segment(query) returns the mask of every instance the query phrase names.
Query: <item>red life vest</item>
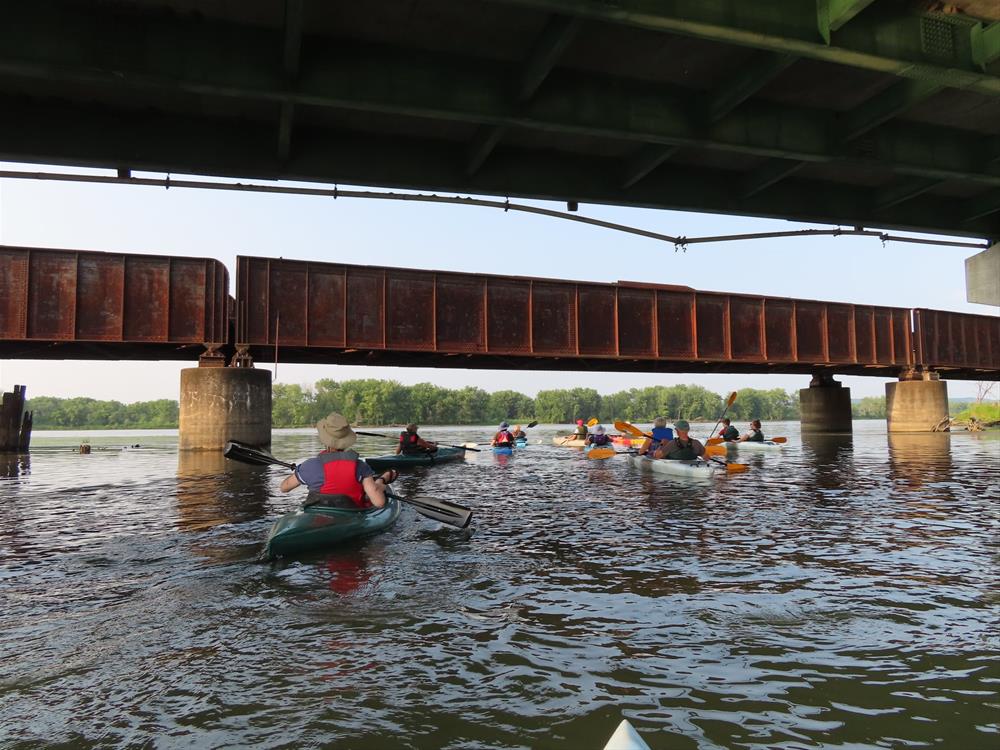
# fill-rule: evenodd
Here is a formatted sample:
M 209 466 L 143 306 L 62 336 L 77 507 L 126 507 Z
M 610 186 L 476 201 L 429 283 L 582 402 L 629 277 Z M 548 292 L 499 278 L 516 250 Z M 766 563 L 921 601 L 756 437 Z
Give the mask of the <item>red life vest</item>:
M 417 443 L 420 439 L 418 434 L 407 431 L 400 432 L 399 442 L 401 447 L 401 454 L 406 455 L 421 454 L 427 452 Z
M 368 507 L 364 493 L 363 486 L 357 479 L 357 464 L 360 457 L 353 451 L 333 451 L 320 453 L 318 457 L 323 466 L 324 476 L 324 482 L 317 493 L 324 496 L 337 495 L 345 497 L 360 508 Z
M 496 433 L 494 441 L 497 446 L 509 446 L 513 441 L 513 437 L 510 432 L 504 430 Z

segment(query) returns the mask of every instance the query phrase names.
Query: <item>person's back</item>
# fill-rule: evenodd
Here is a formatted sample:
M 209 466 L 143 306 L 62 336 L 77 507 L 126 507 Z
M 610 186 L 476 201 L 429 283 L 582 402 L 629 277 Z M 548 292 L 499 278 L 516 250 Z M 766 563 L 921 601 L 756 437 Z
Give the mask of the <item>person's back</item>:
M 654 421 L 654 426 L 650 434 L 640 449 L 639 453 L 651 456 L 667 442 L 673 439 L 674 435 L 672 428 L 666 427 L 666 419 L 663 417 L 657 417 Z
M 385 503 L 385 487 L 397 476 L 393 470 L 376 478 L 373 471 L 351 447 L 357 438 L 346 419 L 341 414 L 333 413 L 316 424 L 320 440 L 327 448 L 318 455 L 308 459 L 294 468 L 293 473 L 284 479 L 280 486 L 281 492 L 288 492 L 305 483 L 309 491 L 305 505 L 321 505 L 359 510 L 372 507 L 382 507 Z
M 595 429 L 593 433 L 587 436 L 586 441 L 587 444 L 597 447 L 606 447 L 611 445 L 610 437 L 605 432 L 603 425 L 598 425 Z
M 514 437 L 510 430 L 507 422 L 502 422 L 499 427 L 492 440 L 491 444 L 496 447 L 512 447 L 514 442 Z

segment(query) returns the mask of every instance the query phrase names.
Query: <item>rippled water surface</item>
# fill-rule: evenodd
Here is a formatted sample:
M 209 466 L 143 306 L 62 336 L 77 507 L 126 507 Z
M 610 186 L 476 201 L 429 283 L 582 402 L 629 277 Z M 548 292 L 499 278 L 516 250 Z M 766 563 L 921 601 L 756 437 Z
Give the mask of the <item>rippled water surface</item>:
M 403 477 L 396 489 L 457 500 L 475 508 L 473 528 L 461 532 L 424 519 L 407 507 L 393 529 L 326 553 L 269 565 L 256 560 L 270 523 L 304 497 L 278 493 L 281 470 L 229 464 L 211 455 L 178 456 L 176 433 L 36 433 L 30 458 L 0 458 L 0 564 L 0 747 L 600 748 L 622 716 L 629 718 L 653 748 L 1000 748 L 1000 442 L 995 435 L 886 436 L 883 422 L 857 422 L 853 437 L 802 438 L 796 424 L 770 425 L 770 432 L 790 437 L 784 453 L 740 456 L 751 468 L 708 484 L 637 473 L 621 458 L 589 463 L 578 451 L 550 446 L 556 427 L 534 429 L 531 446 L 509 458 L 484 454 Z M 276 431 L 273 452 L 286 460 L 299 461 L 318 450 L 313 431 Z M 486 439 L 488 428 L 428 428 L 425 435 L 457 442 Z M 375 455 L 385 444 L 366 439 L 360 452 Z M 89 456 L 71 451 L 86 436 L 94 448 Z

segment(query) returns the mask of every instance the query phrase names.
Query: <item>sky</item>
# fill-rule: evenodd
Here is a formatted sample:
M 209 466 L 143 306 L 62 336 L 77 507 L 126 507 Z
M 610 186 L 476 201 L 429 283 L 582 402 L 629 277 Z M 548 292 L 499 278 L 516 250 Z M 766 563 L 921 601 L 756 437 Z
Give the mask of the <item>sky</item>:
M 0 244 L 9 245 L 218 258 L 225 263 L 235 284 L 235 256 L 243 255 L 606 282 L 625 280 L 684 285 L 697 289 L 904 307 L 923 307 L 996 315 L 998 309 L 966 302 L 964 260 L 977 250 L 881 242 L 875 238 L 842 237 L 794 238 L 697 245 L 684 252 L 654 240 L 560 220 L 488 208 L 352 199 L 0 179 Z M 449 388 L 475 386 L 491 391 L 510 388 L 531 395 L 548 388 L 592 387 L 604 394 L 634 387 L 696 383 L 719 393 L 746 388 L 807 388 L 808 375 L 647 374 L 473 370 L 281 364 L 276 382 L 310 385 L 319 379 L 385 378 L 408 384 L 430 382 Z M 127 402 L 178 397 L 180 370 L 196 363 L 0 360 L 0 387 L 6 391 L 25 383 L 30 396 L 87 397 Z M 689 236 L 788 230 L 820 226 L 774 220 L 581 204 L 578 213 L 672 235 Z M 884 395 L 884 378 L 839 376 L 855 398 Z M 975 383 L 949 380 L 949 397 L 975 396 Z M 111 174 L 105 170 L 75 170 L 31 166 L 29 170 Z M 24 170 L 24 165 L 0 163 L 0 169 Z M 566 204 L 535 202 L 562 211 Z

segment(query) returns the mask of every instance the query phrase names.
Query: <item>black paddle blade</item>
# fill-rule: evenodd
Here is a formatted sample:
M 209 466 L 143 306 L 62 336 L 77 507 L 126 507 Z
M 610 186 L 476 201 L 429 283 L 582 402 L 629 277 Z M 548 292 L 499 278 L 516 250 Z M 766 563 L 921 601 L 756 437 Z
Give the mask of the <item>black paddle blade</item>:
M 244 463 L 256 465 L 279 465 L 287 468 L 294 469 L 294 465 L 280 460 L 265 452 L 247 445 L 235 441 L 231 441 L 226 444 L 224 451 L 224 457 Z
M 538 422 L 537 421 L 533 421 L 529 423 L 528 423 L 527 427 L 528 429 L 533 428 L 536 426 L 537 426 Z
M 468 507 L 431 497 L 421 496 L 402 497 L 388 492 L 387 495 L 412 506 L 420 514 L 437 521 L 460 529 L 468 526 L 472 518 L 472 511 Z

